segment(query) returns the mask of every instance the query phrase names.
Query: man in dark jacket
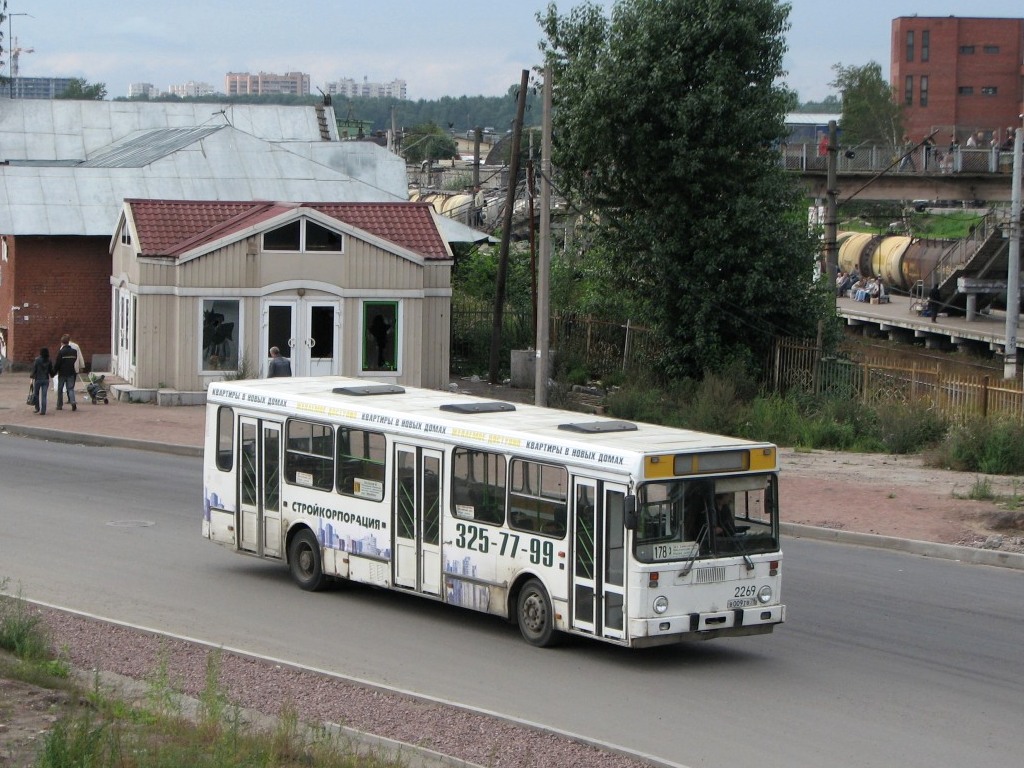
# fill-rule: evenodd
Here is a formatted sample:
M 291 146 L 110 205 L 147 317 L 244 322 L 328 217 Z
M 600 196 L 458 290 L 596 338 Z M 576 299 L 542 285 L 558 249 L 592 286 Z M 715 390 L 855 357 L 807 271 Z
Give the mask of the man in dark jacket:
M 71 406 L 72 411 L 77 411 L 74 388 L 76 379 L 76 370 L 78 359 L 78 351 L 70 345 L 70 336 L 66 334 L 61 337 L 61 345 L 54 362 L 54 370 L 58 378 L 57 399 L 57 410 L 61 410 L 63 406 L 63 396 L 66 388 L 68 402 Z

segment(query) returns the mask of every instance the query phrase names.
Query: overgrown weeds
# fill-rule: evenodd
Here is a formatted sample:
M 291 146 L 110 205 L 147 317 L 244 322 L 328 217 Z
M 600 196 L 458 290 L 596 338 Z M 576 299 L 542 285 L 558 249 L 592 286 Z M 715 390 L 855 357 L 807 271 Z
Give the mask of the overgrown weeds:
M 324 726 L 305 726 L 292 702 L 282 702 L 281 713 L 269 727 L 259 727 L 244 717 L 241 709 L 229 701 L 220 684 L 220 652 L 207 654 L 206 682 L 193 716 L 188 716 L 181 696 L 175 689 L 167 654 L 162 652 L 157 668 L 149 678 L 149 689 L 142 703 L 134 706 L 102 690 L 98 675 L 91 691 L 73 694 L 43 740 L 34 764 L 35 768 L 80 768 L 84 766 L 129 766 L 133 768 L 159 768 L 188 765 L 197 768 L 327 768 L 397 768 L 405 763 L 374 752 L 367 753 Z M 0 647 L 17 657 L 19 675 L 6 664 L 0 665 L 0 673 L 47 688 L 46 674 L 55 663 L 67 666 L 52 653 L 49 633 L 41 617 L 22 597 L 7 594 L 8 579 L 0 579 Z M 26 669 L 38 670 L 38 675 L 24 674 Z
M 758 392 L 751 379 L 737 368 L 721 373 L 709 373 L 700 381 L 684 380 L 667 383 L 649 380 L 629 380 L 607 397 L 608 414 L 624 419 L 655 423 L 775 443 L 798 450 L 826 450 L 904 454 L 921 453 L 927 465 L 961 471 L 1005 475 L 1024 474 L 1024 424 L 1011 419 L 975 417 L 952 420 L 930 405 L 915 403 L 868 403 L 843 395 L 812 395 L 793 391 L 786 395 Z

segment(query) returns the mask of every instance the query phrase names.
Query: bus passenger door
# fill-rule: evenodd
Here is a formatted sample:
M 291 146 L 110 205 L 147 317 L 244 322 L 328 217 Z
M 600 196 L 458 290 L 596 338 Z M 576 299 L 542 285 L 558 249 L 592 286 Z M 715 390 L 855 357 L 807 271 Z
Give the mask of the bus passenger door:
M 239 479 L 239 549 L 268 557 L 281 557 L 281 521 L 280 500 L 281 478 L 281 427 L 279 423 L 246 417 L 240 417 L 238 453 Z
M 621 639 L 624 635 L 625 595 L 625 568 L 624 487 L 576 477 L 574 484 L 573 542 L 574 546 L 573 571 L 573 628 L 607 638 Z
M 440 541 L 442 456 L 440 451 L 397 444 L 395 450 L 393 542 L 395 585 L 431 595 L 440 595 L 442 566 Z

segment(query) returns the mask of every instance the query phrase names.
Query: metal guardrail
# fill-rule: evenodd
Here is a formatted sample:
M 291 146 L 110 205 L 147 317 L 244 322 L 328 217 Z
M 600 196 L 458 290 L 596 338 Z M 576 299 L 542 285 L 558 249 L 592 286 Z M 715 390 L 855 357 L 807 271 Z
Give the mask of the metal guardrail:
M 904 156 L 904 149 L 897 147 L 874 145 L 857 145 L 853 146 L 839 146 L 837 172 L 842 173 L 876 173 L 892 168 L 892 172 L 927 173 L 957 173 L 1010 174 L 1012 169 L 1013 151 L 1003 151 L 996 147 L 980 149 L 965 147 L 958 147 L 952 150 L 935 146 L 920 146 Z M 802 172 L 826 171 L 827 156 L 820 154 L 816 144 L 803 143 L 799 144 L 784 144 L 780 145 L 781 163 L 786 170 Z

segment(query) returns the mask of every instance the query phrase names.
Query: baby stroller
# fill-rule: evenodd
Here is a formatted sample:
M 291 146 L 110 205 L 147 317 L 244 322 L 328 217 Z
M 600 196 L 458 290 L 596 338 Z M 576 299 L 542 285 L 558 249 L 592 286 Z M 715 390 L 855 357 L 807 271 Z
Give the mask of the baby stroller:
M 87 379 L 83 373 L 81 377 L 85 386 L 86 392 L 92 404 L 96 404 L 100 399 L 105 404 L 109 404 L 107 389 L 104 386 L 105 375 L 89 374 Z

